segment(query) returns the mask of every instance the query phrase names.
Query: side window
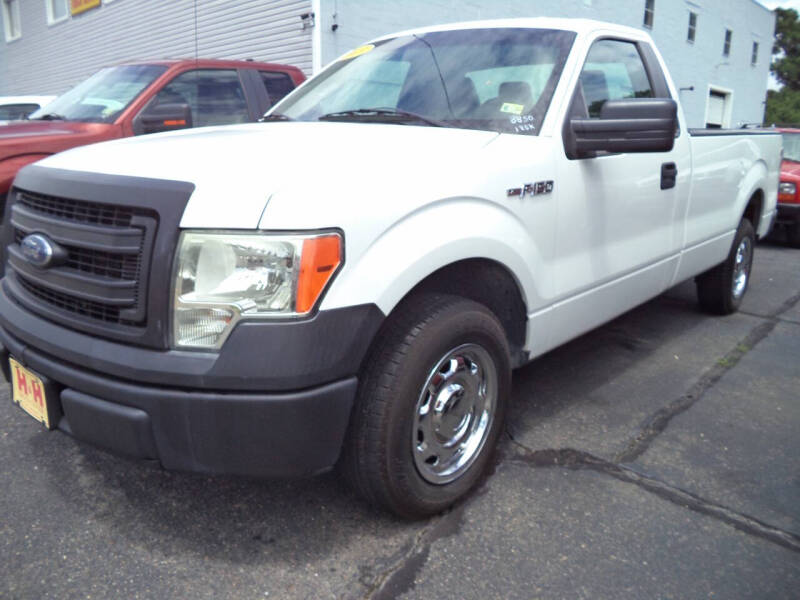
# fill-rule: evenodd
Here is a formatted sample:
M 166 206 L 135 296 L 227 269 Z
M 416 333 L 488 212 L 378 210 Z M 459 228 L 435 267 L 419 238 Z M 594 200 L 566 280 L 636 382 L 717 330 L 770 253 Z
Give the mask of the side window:
M 187 104 L 191 107 L 193 124 L 196 127 L 249 122 L 248 108 L 238 74 L 235 70 L 205 69 L 185 72 L 175 78 L 161 90 L 150 104 L 151 107 L 160 104 Z
M 0 121 L 7 120 L 18 120 L 25 119 L 30 114 L 41 108 L 38 104 L 7 104 L 0 106 Z
M 641 57 L 634 43 L 616 40 L 599 40 L 592 45 L 581 73 L 579 82 L 590 118 L 599 118 L 602 106 L 605 101 L 633 98 L 644 98 L 655 97 Z
M 283 72 L 278 72 L 260 71 L 259 73 L 270 100 L 271 105 L 276 103 L 286 95 L 293 90 L 295 86 L 293 81 L 287 73 Z

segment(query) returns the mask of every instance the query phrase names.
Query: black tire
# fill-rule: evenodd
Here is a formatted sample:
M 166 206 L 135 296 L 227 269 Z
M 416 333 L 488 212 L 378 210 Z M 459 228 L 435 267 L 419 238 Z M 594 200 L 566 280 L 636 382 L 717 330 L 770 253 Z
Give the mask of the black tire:
M 420 518 L 439 513 L 466 495 L 480 480 L 488 468 L 503 425 L 510 390 L 511 374 L 509 349 L 504 330 L 497 318 L 483 305 L 460 297 L 438 294 L 419 294 L 404 300 L 390 316 L 380 332 L 361 373 L 359 389 L 339 467 L 351 485 L 370 502 L 404 518 Z M 437 365 L 460 348 L 482 348 L 487 378 L 494 367 L 496 398 L 492 417 L 481 434 L 482 444 L 472 455 L 474 460 L 463 466 L 456 479 L 443 483 L 431 483 L 417 466 L 422 456 L 417 436 L 422 436 L 419 423 L 424 387 L 432 381 Z M 457 398 L 452 406 L 468 406 L 467 401 L 460 405 Z M 430 479 L 434 466 L 427 473 Z M 462 363 L 445 361 L 449 365 Z M 478 422 L 468 417 L 470 423 Z
M 755 233 L 752 225 L 748 219 L 744 218 L 739 225 L 728 256 L 723 262 L 696 278 L 696 284 L 699 304 L 705 310 L 713 314 L 726 315 L 737 311 L 746 292 L 749 282 L 755 245 Z M 742 263 L 744 270 L 744 280 L 743 287 L 736 288 L 734 279 L 743 271 L 737 268 L 737 256 L 744 243 L 750 248 L 742 258 Z
M 786 227 L 786 234 L 788 243 L 792 246 L 796 248 L 800 248 L 800 223 L 796 223 Z

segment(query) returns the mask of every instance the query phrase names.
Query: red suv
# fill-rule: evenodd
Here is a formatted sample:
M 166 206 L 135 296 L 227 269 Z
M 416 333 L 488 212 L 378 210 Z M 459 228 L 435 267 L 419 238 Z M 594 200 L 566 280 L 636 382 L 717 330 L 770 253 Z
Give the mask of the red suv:
M 294 66 L 246 61 L 198 60 L 191 59 L 122 64 L 102 69 L 80 84 L 29 116 L 27 120 L 0 125 L 0 217 L 5 205 L 5 197 L 18 170 L 24 166 L 54 153 L 78 146 L 123 137 L 190 127 L 250 122 L 255 121 L 275 103 L 305 79 L 301 71 Z
M 777 224 L 786 227 L 788 240 L 794 247 L 800 247 L 800 129 L 788 129 L 781 128 L 783 140 L 784 152 L 779 185 Z

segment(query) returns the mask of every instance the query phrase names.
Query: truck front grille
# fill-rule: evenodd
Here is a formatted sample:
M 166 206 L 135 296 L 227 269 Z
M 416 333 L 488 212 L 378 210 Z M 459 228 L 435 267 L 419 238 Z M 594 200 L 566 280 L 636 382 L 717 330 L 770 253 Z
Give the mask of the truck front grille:
M 24 191 L 19 191 L 17 199 L 18 203 L 29 208 L 37 213 L 51 215 L 57 218 L 76 222 L 115 227 L 129 227 L 135 212 L 132 208 L 65 198 L 60 198 L 52 196 Z
M 0 239 L 0 252 L 6 275 L 0 282 L 0 293 L 25 310 L 58 327 L 117 342 L 164 350 L 169 348 L 170 294 L 174 253 L 180 236 L 180 222 L 195 186 L 189 182 L 53 168 L 34 164 L 24 168 L 19 172 L 9 193 Z M 34 232 L 47 238 L 40 247 L 45 248 L 48 239 L 56 251 L 49 265 L 36 266 L 38 252 L 23 254 L 20 242 Z
M 45 195 L 18 190 L 16 200 L 11 207 L 9 218 L 14 242 L 7 248 L 8 266 L 29 303 L 43 305 L 51 312 L 66 313 L 77 319 L 145 327 L 147 318 L 144 288 L 146 281 L 145 257 L 150 254 L 158 218 L 152 211 Z M 59 264 L 45 268 L 34 266 L 21 254 L 20 243 L 30 233 L 41 233 L 66 251 L 66 259 Z
M 78 299 L 68 294 L 60 293 L 28 281 L 25 277 L 19 275 L 17 279 L 21 287 L 30 295 L 55 308 L 96 320 L 111 323 L 135 325 L 135 323 L 121 319 L 118 308 L 92 301 Z
M 101 250 L 87 249 L 72 245 L 62 245 L 68 253 L 68 258 L 64 266 L 75 270 L 115 279 L 137 280 L 141 261 L 141 253 L 135 255 L 106 252 Z M 15 229 L 15 242 L 19 245 L 27 233 L 19 229 Z

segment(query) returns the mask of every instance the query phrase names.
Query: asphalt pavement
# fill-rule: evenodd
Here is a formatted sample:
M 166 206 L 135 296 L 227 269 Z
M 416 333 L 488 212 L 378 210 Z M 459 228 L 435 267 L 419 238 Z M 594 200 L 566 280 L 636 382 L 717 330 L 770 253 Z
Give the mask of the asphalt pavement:
M 740 313 L 723 318 L 704 315 L 695 304 L 693 283 L 686 283 L 515 372 L 512 410 L 493 473 L 470 499 L 443 515 L 418 523 L 400 521 L 366 506 L 332 474 L 299 481 L 262 481 L 172 473 L 97 450 L 58 432 L 48 433 L 10 403 L 7 383 L 0 386 L 0 598 L 476 598 L 800 598 L 800 270 L 800 251 L 769 242 L 758 246 L 750 289 Z

